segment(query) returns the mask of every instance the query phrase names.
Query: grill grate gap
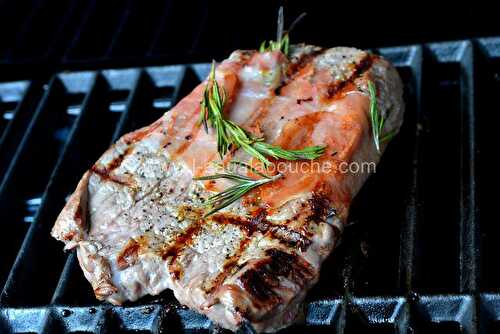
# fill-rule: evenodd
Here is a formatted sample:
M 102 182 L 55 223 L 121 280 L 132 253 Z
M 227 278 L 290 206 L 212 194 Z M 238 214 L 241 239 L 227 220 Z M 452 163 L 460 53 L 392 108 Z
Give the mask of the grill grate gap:
M 423 62 L 424 70 L 422 100 L 423 105 L 422 142 L 422 162 L 419 167 L 422 176 L 420 180 L 422 213 L 422 219 L 419 226 L 418 248 L 419 270 L 416 287 L 419 291 L 435 293 L 444 292 L 459 292 L 459 262 L 460 214 L 461 154 L 460 150 L 462 129 L 460 114 L 460 89 L 459 85 L 460 69 L 458 63 L 440 62 L 435 59 L 435 55 L 428 53 Z M 447 247 L 440 247 L 444 237 L 447 241 Z
M 0 105 L 0 116 L 1 114 L 0 123 L 0 136 L 2 135 L 5 129 L 9 123 L 14 117 L 15 113 L 15 110 L 18 104 L 18 101 L 12 101 L 10 102 L 1 102 Z
M 497 204 L 496 195 L 500 183 L 496 177 L 487 177 L 496 170 L 495 147 L 496 140 L 494 139 L 496 131 L 495 126 L 500 120 L 500 113 L 493 111 L 492 106 L 496 106 L 498 93 L 500 89 L 500 58 L 490 58 L 485 49 L 477 57 L 477 70 L 478 84 L 476 88 L 476 100 L 478 120 L 476 125 L 477 131 L 477 157 L 478 193 L 481 210 L 481 263 L 481 279 L 480 286 L 485 291 L 500 291 L 500 272 L 496 269 L 498 261 L 497 255 L 498 245 L 498 236 L 500 232 L 500 227 L 495 222 Z M 497 42 L 497 49 L 500 43 Z
M 31 117 L 33 106 L 37 98 L 39 90 L 39 84 L 27 81 L 16 81 L 18 82 L 0 83 L 0 183 L 3 178 L 5 171 L 8 166 Z

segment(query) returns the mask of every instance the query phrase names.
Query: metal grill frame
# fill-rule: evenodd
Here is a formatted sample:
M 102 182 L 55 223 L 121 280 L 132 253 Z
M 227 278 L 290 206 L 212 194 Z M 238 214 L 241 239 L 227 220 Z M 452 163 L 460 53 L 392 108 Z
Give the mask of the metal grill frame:
M 481 39 L 377 49 L 373 51 L 386 57 L 398 68 L 405 82 L 407 109 L 404 143 L 408 151 L 407 192 L 397 205 L 401 205 L 398 238 L 387 242 L 397 242 L 397 269 L 387 275 L 392 277 L 394 284 L 382 285 L 383 294 L 372 295 L 378 289 L 360 288 L 352 274 L 346 273 L 347 283 L 327 281 L 338 276 L 325 275 L 307 299 L 304 324 L 293 326 L 284 332 L 389 333 L 494 333 L 500 322 L 500 281 L 496 289 L 483 286 L 481 262 L 481 227 L 477 189 L 478 126 L 476 122 L 478 106 L 476 85 L 484 86 L 483 82 L 500 62 L 500 38 Z M 1 142 L 20 142 L 17 151 L 7 150 L 4 157 L 11 161 L 1 177 L 0 190 L 0 220 L 6 230 L 19 228 L 6 245 L 0 245 L 0 253 L 8 271 L 0 273 L 0 333 L 95 333 L 136 332 L 153 333 L 177 331 L 195 333 L 222 332 L 203 316 L 177 305 L 170 293 L 118 307 L 94 301 L 89 287 L 84 285 L 74 253 L 62 254 L 62 245 L 50 238 L 49 231 L 65 200 L 86 168 L 102 153 L 102 149 L 128 131 L 151 122 L 205 77 L 209 64 L 197 64 L 58 73 L 43 87 L 38 83 L 26 83 L 26 91 L 19 101 L 16 116 L 23 120 L 10 125 Z M 443 276 L 445 284 L 450 277 L 449 287 L 433 287 L 423 274 L 428 267 L 419 259 L 420 249 L 426 247 L 425 206 L 430 206 L 425 197 L 429 187 L 421 167 L 431 138 L 426 127 L 434 97 L 426 87 L 434 80 L 442 80 L 439 74 L 442 69 L 453 78 L 438 82 L 433 88 L 443 84 L 456 96 L 458 131 L 459 152 L 452 154 L 459 160 L 458 173 L 460 185 L 456 194 L 458 203 L 450 214 L 459 218 L 451 223 L 457 236 L 456 257 L 448 260 L 456 263 L 456 273 L 432 273 Z M 350 242 L 347 235 L 344 241 L 348 246 L 341 252 L 334 251 L 332 257 L 339 257 L 355 269 L 358 264 L 369 264 L 370 258 L 357 263 L 349 256 L 349 248 L 359 240 Z M 48 150 L 55 159 L 40 160 L 39 150 Z M 326 292 L 331 284 L 344 286 L 337 294 Z M 99 112 L 112 113 L 102 126 Z M 86 148 L 97 136 L 102 144 Z M 25 212 L 32 213 L 31 218 L 19 221 Z M 51 127 L 55 124 L 61 128 L 56 134 Z M 363 207 L 365 199 L 360 199 L 359 207 Z M 395 149 L 388 156 L 401 153 Z M 43 172 L 37 173 L 39 163 Z M 155 111 L 147 114 L 144 108 Z M 361 230 L 367 224 L 359 223 Z M 85 294 L 89 299 L 80 300 Z M 369 275 L 385 275 L 373 272 Z

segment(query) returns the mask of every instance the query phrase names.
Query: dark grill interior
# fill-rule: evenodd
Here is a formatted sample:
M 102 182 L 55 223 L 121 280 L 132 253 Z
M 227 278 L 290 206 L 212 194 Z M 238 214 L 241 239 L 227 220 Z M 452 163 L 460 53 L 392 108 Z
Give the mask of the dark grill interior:
M 39 77 L 45 80 L 55 72 L 71 69 L 91 69 L 201 62 L 224 58 L 233 50 L 239 48 L 255 48 L 265 39 L 274 38 L 276 15 L 279 5 L 284 4 L 287 24 L 304 11 L 309 13 L 293 32 L 293 40 L 319 45 L 349 45 L 364 48 L 500 35 L 500 27 L 497 23 L 497 12 L 487 6 L 468 6 L 458 11 L 459 6 L 440 8 L 434 2 L 431 8 L 416 6 L 410 11 L 402 6 L 400 15 L 389 15 L 386 6 L 355 6 L 350 2 L 311 2 L 284 0 L 255 0 L 243 6 L 238 1 L 174 0 L 153 0 L 149 1 L 127 0 L 69 0 L 62 3 L 46 0 L 1 0 L 0 6 L 0 80 Z M 469 19 L 476 13 L 482 18 L 472 25 Z
M 500 117 L 492 107 L 500 86 L 500 37 L 476 40 L 376 49 L 396 65 L 405 83 L 407 111 L 403 129 L 388 149 L 375 175 L 368 182 L 354 203 L 351 218 L 341 245 L 324 264 L 321 279 L 307 298 L 305 324 L 292 326 L 287 332 L 404 333 L 496 333 L 500 327 L 500 278 L 495 269 L 499 227 L 494 221 L 478 217 L 493 217 L 494 199 L 484 194 L 499 184 L 493 179 L 483 180 L 488 171 L 493 172 L 492 152 L 497 144 L 490 134 Z M 81 175 L 119 135 L 155 120 L 206 76 L 208 64 L 58 73 L 49 82 L 25 81 L 0 84 L 1 156 L 0 219 L 9 232 L 0 245 L 0 284 L 3 288 L 0 300 L 0 333 L 45 333 L 188 332 L 193 333 L 222 332 L 203 317 L 180 306 L 169 291 L 119 308 L 97 302 L 77 263 L 75 253 L 64 254 L 60 243 L 48 236 L 52 224 Z

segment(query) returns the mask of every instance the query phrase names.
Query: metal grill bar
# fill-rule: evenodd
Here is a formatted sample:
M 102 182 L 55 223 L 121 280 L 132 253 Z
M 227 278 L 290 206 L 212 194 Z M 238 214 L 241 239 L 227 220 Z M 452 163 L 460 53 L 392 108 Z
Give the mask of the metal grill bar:
M 95 85 L 96 76 L 86 72 L 84 76 L 77 76 L 73 74 L 62 75 L 53 79 L 43 100 L 38 110 L 38 115 L 31 124 L 32 136 L 26 137 L 31 140 L 25 140 L 21 147 L 18 159 L 19 165 L 15 164 L 11 166 L 14 176 L 10 178 L 8 186 L 17 187 L 16 179 L 34 174 L 32 168 L 40 163 L 40 159 L 50 159 L 43 174 L 26 182 L 26 189 L 16 197 L 2 196 L 2 204 L 21 207 L 22 204 L 13 202 L 15 200 L 31 204 L 28 208 L 30 216 L 24 218 L 24 223 L 29 224 L 29 228 L 1 295 L 0 300 L 3 304 L 26 305 L 33 305 L 33 303 L 48 303 L 47 292 L 53 290 L 49 287 L 54 284 L 46 280 L 39 280 L 36 286 L 29 284 L 31 272 L 42 272 L 47 264 L 52 265 L 61 260 L 61 256 L 51 253 L 56 247 L 50 240 L 47 234 L 50 230 L 50 219 L 56 218 L 57 210 L 52 206 L 64 204 L 64 193 L 61 193 L 61 186 L 56 183 L 50 175 L 59 169 L 61 165 L 66 168 L 65 172 L 69 173 L 71 166 L 63 166 L 76 134 L 86 121 L 85 113 L 81 113 L 82 107 L 90 104 L 99 99 L 96 93 L 84 96 L 90 87 Z M 20 224 L 19 217 L 7 217 L 11 224 Z M 53 132 L 45 131 L 50 124 L 54 124 L 57 130 Z M 54 279 L 52 270 L 48 270 L 49 281 Z M 10 211 L 5 205 L 2 211 Z M 32 155 L 36 149 L 39 155 Z M 45 290 L 44 296 L 39 290 Z M 47 184 L 48 191 L 44 191 Z
M 410 127 L 406 132 L 403 128 L 402 135 L 406 134 L 409 137 L 408 142 L 410 143 L 406 149 L 411 152 L 410 172 L 408 192 L 406 200 L 406 207 L 401 228 L 401 238 L 399 264 L 399 287 L 408 294 L 412 291 L 415 270 L 414 267 L 415 253 L 416 231 L 417 223 L 421 218 L 418 217 L 420 211 L 417 206 L 419 197 L 418 190 L 418 167 L 420 159 L 420 148 L 421 142 L 420 129 L 418 125 L 421 121 L 421 106 L 422 56 L 422 46 L 414 46 L 410 48 L 400 48 L 385 50 L 380 50 L 381 54 L 390 59 L 400 59 L 395 64 L 400 70 L 403 80 L 406 84 L 406 93 L 405 97 L 406 105 L 406 117 L 410 119 L 405 123 L 405 127 Z
M 406 118 L 402 132 L 390 146 L 376 174 L 368 183 L 354 204 L 352 218 L 356 223 L 347 228 L 344 242 L 326 262 L 319 283 L 309 295 L 305 308 L 305 323 L 291 327 L 291 332 L 384 333 L 494 333 L 500 328 L 499 276 L 490 269 L 496 265 L 496 257 L 492 256 L 499 229 L 491 221 L 479 220 L 479 207 L 490 214 L 495 204 L 484 191 L 497 185 L 486 183 L 483 174 L 491 175 L 489 149 L 496 148 L 485 129 L 493 130 L 500 118 L 486 107 L 495 105 L 495 91 L 500 85 L 500 38 L 382 49 L 376 50 L 396 64 L 405 83 Z M 138 69 L 94 71 L 59 74 L 52 79 L 8 170 L 0 191 L 0 215 L 2 222 L 18 230 L 8 247 L 19 251 L 0 298 L 0 331 L 8 333 L 113 332 L 222 332 L 206 318 L 180 306 L 169 292 L 122 307 L 97 303 L 80 270 L 74 254 L 62 256 L 59 244 L 48 236 L 51 224 L 82 173 L 110 143 L 124 133 L 153 121 L 206 76 L 209 64 L 170 66 Z M 23 222 L 23 214 L 11 215 L 25 206 L 26 199 L 31 200 L 33 218 Z M 36 151 L 41 148 L 53 151 L 54 160 L 41 160 Z M 29 173 L 29 167 L 37 163 L 43 165 Z M 26 176 L 34 182 L 16 182 Z M 0 244 L 2 257 L 7 247 Z M 377 212 L 381 206 L 390 209 Z M 14 262 L 12 250 L 9 265 Z

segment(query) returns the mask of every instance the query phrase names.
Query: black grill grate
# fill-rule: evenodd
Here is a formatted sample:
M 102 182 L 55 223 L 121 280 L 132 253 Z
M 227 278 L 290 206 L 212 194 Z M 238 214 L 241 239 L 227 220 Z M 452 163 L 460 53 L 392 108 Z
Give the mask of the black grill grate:
M 494 217 L 495 200 L 485 194 L 498 186 L 498 180 L 484 178 L 494 172 L 492 153 L 496 148 L 495 131 L 500 115 L 494 108 L 500 85 L 500 37 L 373 50 L 392 60 L 405 82 L 406 119 L 401 133 L 389 147 L 375 175 L 369 181 L 353 205 L 351 224 L 346 230 L 343 243 L 324 264 L 320 281 L 307 297 L 305 324 L 292 326 L 287 332 L 388 333 L 496 333 L 500 328 L 500 278 L 495 269 L 499 226 L 486 218 Z M 0 247 L 0 333 L 59 333 L 174 332 L 207 333 L 223 332 L 204 317 L 180 306 L 169 292 L 120 307 L 97 303 L 79 268 L 74 253 L 64 254 L 60 243 L 49 237 L 50 227 L 85 169 L 120 135 L 155 120 L 206 76 L 208 64 L 60 73 L 43 86 L 35 81 L 0 84 L 1 150 L 7 147 L 0 160 L 0 219 L 7 233 Z M 131 28 L 124 24 L 123 31 Z

